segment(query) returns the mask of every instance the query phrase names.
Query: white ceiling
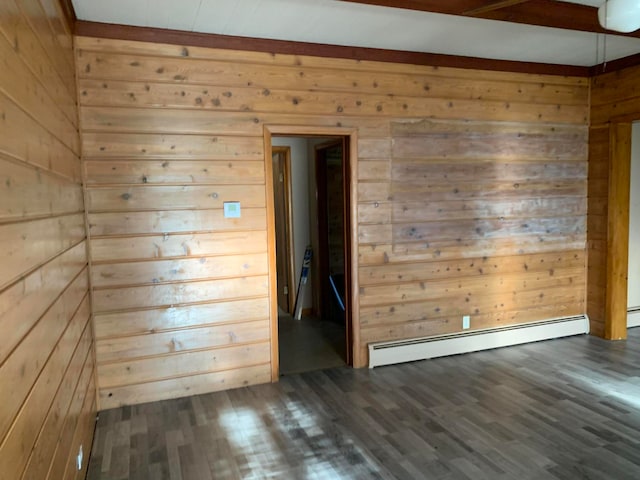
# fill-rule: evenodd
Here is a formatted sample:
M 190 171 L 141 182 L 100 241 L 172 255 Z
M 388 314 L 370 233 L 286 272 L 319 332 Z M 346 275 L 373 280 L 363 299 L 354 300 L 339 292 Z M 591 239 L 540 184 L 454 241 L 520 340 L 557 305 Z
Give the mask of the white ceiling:
M 260 38 L 446 54 L 485 58 L 582 66 L 591 66 L 640 52 L 640 38 L 600 34 L 521 24 L 376 6 L 328 0 L 72 0 L 78 19 L 90 21 Z M 572 2 L 599 7 L 605 0 L 565 0 Z

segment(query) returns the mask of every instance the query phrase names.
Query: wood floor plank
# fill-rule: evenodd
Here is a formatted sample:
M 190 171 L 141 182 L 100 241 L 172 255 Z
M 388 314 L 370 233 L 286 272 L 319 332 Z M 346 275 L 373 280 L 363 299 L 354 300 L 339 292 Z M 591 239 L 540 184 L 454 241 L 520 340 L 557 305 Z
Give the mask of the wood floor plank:
M 640 479 L 640 328 L 630 330 L 627 342 L 610 342 L 587 335 L 368 370 L 341 368 L 283 376 L 279 382 L 104 411 L 99 416 L 87 480 L 162 478 L 186 480 L 279 478 L 306 479 L 511 479 Z

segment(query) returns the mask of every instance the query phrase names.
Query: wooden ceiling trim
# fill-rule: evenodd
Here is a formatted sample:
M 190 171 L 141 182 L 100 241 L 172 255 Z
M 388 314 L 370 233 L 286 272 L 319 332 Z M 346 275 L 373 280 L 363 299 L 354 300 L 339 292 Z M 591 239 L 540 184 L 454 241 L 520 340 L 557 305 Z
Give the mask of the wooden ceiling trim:
M 532 25 L 596 33 L 609 33 L 600 26 L 597 17 L 597 8 L 588 6 L 551 0 L 504 1 L 456 0 L 339 0 L 347 2 L 398 8 L 427 12 L 465 16 Z M 640 30 L 628 34 L 616 33 L 614 34 L 640 38 Z M 499 8 L 488 8 L 495 5 Z
M 311 56 L 408 64 L 469 69 L 566 76 L 589 77 L 589 68 L 585 67 L 488 59 L 439 54 L 368 48 L 330 45 L 212 34 L 153 28 L 110 24 L 82 21 L 76 21 L 75 34 L 81 36 L 150 42 L 224 49 Z
M 603 74 L 613 72 L 640 65 L 640 54 L 635 54 L 630 56 L 611 61 L 604 63 L 599 64 L 591 67 L 589 76 L 592 77 Z
M 71 0 L 58 0 L 63 15 L 72 32 L 74 28 L 77 21 L 76 13 Z
M 479 16 L 486 13 L 493 11 L 498 10 L 516 5 L 522 3 L 527 2 L 531 0 L 503 0 L 501 1 L 492 3 L 470 10 L 463 12 L 463 16 Z

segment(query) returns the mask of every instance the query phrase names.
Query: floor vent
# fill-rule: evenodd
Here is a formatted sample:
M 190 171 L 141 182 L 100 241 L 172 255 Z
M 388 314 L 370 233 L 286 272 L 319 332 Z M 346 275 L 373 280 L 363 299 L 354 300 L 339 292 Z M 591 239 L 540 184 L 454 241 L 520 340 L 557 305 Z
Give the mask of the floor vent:
M 640 307 L 634 307 L 628 309 L 627 323 L 627 327 L 629 328 L 634 327 L 639 327 L 640 325 Z
M 586 315 L 580 315 L 524 324 L 429 337 L 396 341 L 372 343 L 368 344 L 369 352 L 369 368 L 381 366 L 472 352 L 550 339 L 589 333 L 589 321 Z

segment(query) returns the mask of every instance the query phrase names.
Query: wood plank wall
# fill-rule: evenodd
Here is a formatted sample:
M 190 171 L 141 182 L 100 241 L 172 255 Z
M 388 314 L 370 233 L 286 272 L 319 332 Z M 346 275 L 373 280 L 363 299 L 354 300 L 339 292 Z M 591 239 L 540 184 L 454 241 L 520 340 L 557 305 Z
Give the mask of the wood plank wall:
M 84 161 L 87 177 L 100 395 L 103 408 L 270 380 L 263 125 L 268 124 L 358 128 L 358 257 L 361 324 L 356 329 L 362 348 L 354 354 L 357 367 L 366 364 L 367 342 L 461 331 L 461 314 L 471 314 L 472 329 L 585 313 L 588 79 L 481 71 L 246 52 L 84 37 L 76 39 Z M 244 217 L 238 221 L 223 220 L 221 207 L 224 200 L 242 200 Z
M 0 346 L 0 479 L 84 479 L 95 426 L 96 398 L 93 339 L 90 323 L 89 281 L 81 170 L 72 34 L 56 0 L 5 0 L 0 3 L 0 262 L 0 323 L 2 334 Z M 76 468 L 76 456 L 82 444 L 85 460 L 81 471 Z
M 607 254 L 609 230 L 608 205 L 610 190 L 610 168 L 612 164 L 612 153 L 610 147 L 610 123 L 615 122 L 640 120 L 640 66 L 599 75 L 591 78 L 591 113 L 589 143 L 588 242 L 589 261 L 588 270 L 588 313 L 591 320 L 593 333 L 605 337 L 606 309 L 607 285 Z

